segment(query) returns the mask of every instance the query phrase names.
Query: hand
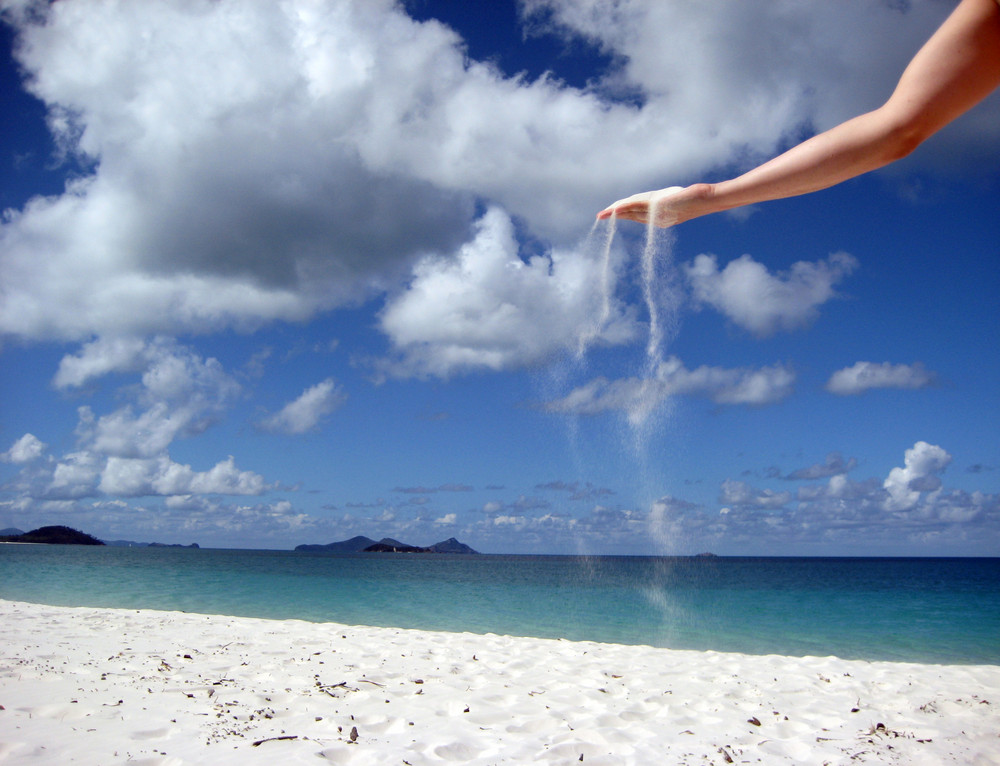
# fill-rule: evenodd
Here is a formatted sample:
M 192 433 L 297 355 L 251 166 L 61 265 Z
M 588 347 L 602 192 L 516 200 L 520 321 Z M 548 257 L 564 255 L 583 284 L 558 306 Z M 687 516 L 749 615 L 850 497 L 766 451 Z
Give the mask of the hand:
M 630 220 L 645 224 L 649 222 L 652 210 L 653 225 L 666 228 L 687 219 L 680 210 L 688 200 L 688 195 L 678 193 L 685 191 L 685 187 L 675 186 L 656 191 L 640 193 L 614 203 L 597 214 L 597 219 L 607 219 L 613 215 L 618 219 Z

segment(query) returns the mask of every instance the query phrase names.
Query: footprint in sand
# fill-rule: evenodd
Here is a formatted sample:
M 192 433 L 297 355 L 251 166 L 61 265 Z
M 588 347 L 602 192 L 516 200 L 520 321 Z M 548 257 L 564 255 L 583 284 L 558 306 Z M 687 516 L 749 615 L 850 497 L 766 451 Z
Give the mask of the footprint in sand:
M 815 749 L 804 742 L 796 741 L 767 740 L 758 744 L 758 750 L 767 755 L 786 758 L 791 762 L 806 763 L 816 756 Z
M 547 729 L 551 729 L 552 725 L 550 721 L 544 718 L 529 719 L 521 724 L 512 724 L 506 727 L 506 732 L 514 734 L 533 734 Z
M 130 739 L 141 741 L 157 739 L 161 739 L 169 736 L 170 732 L 167 728 L 161 728 L 133 732 Z
M 479 748 L 473 747 L 466 743 L 460 742 L 456 742 L 440 746 L 434 749 L 434 754 L 445 760 L 465 763 L 475 758 L 480 752 Z
M 27 713 L 33 717 L 62 720 L 75 720 L 83 718 L 88 715 L 88 709 L 77 704 L 49 704 L 40 706 L 33 708 L 21 708 L 20 710 Z

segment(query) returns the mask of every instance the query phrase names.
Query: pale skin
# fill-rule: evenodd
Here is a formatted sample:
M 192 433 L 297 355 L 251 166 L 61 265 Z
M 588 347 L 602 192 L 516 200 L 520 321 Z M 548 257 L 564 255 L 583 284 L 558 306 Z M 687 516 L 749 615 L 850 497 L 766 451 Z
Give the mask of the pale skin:
M 1000 4 L 995 0 L 963 0 L 912 59 L 889 99 L 880 107 L 815 136 L 735 179 L 641 193 L 618 201 L 597 214 L 597 219 L 618 218 L 647 224 L 652 208 L 656 227 L 672 226 L 701 216 L 760 202 L 800 195 L 820 190 L 886 165 L 909 154 L 927 138 L 983 100 L 1000 85 Z

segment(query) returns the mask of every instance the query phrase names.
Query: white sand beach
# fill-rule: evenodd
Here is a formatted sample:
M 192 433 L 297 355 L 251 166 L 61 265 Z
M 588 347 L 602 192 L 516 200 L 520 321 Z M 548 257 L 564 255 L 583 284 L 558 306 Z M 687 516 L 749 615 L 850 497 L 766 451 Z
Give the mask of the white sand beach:
M 591 643 L 113 609 L 54 607 L 0 600 L 0 764 L 378 764 L 768 764 L 1000 764 L 1000 666 L 946 666 L 698 652 Z

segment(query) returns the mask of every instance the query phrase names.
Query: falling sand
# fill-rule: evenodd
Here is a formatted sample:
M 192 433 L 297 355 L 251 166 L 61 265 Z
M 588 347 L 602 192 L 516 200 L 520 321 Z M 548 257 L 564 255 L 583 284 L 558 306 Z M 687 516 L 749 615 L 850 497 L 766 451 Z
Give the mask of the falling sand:
M 624 415 L 623 441 L 629 445 L 638 475 L 638 483 L 651 501 L 659 495 L 653 489 L 661 483 L 652 475 L 649 454 L 649 441 L 658 430 L 669 408 L 668 386 L 663 377 L 664 349 L 676 332 L 678 310 L 683 298 L 676 283 L 672 249 L 674 238 L 672 230 L 655 226 L 652 215 L 647 224 L 639 268 L 641 294 L 648 320 L 645 352 L 635 375 L 623 382 L 622 388 L 627 391 L 619 403 Z M 601 221 L 595 222 L 587 237 L 588 247 L 598 249 L 593 255 L 599 264 L 600 271 L 598 309 L 595 322 L 580 334 L 577 361 L 582 362 L 589 348 L 605 331 L 613 313 L 613 300 L 616 281 L 612 249 L 617 229 L 617 216 L 613 213 L 603 230 L 599 229 Z M 650 535 L 668 548 L 671 536 L 655 515 L 651 517 Z M 654 208 L 661 200 L 683 187 L 673 187 L 657 194 L 652 203 Z
M 636 387 L 636 393 L 626 411 L 626 418 L 638 437 L 640 431 L 645 431 L 652 415 L 658 411 L 664 400 L 662 385 L 657 376 L 663 360 L 663 348 L 676 328 L 676 310 L 680 303 L 680 296 L 671 278 L 673 236 L 669 231 L 654 225 L 654 216 L 650 216 L 646 229 L 646 236 L 641 258 L 641 289 L 648 320 L 647 339 L 643 371 Z M 617 228 L 617 216 L 613 213 L 607 224 L 597 257 L 600 262 L 600 308 L 595 323 L 580 334 L 577 358 L 582 359 L 591 345 L 601 336 L 612 314 L 613 274 L 612 247 Z M 656 195 L 653 207 L 662 200 L 683 187 L 671 187 Z M 595 222 L 587 238 L 587 242 L 594 242 L 597 235 L 599 222 Z

